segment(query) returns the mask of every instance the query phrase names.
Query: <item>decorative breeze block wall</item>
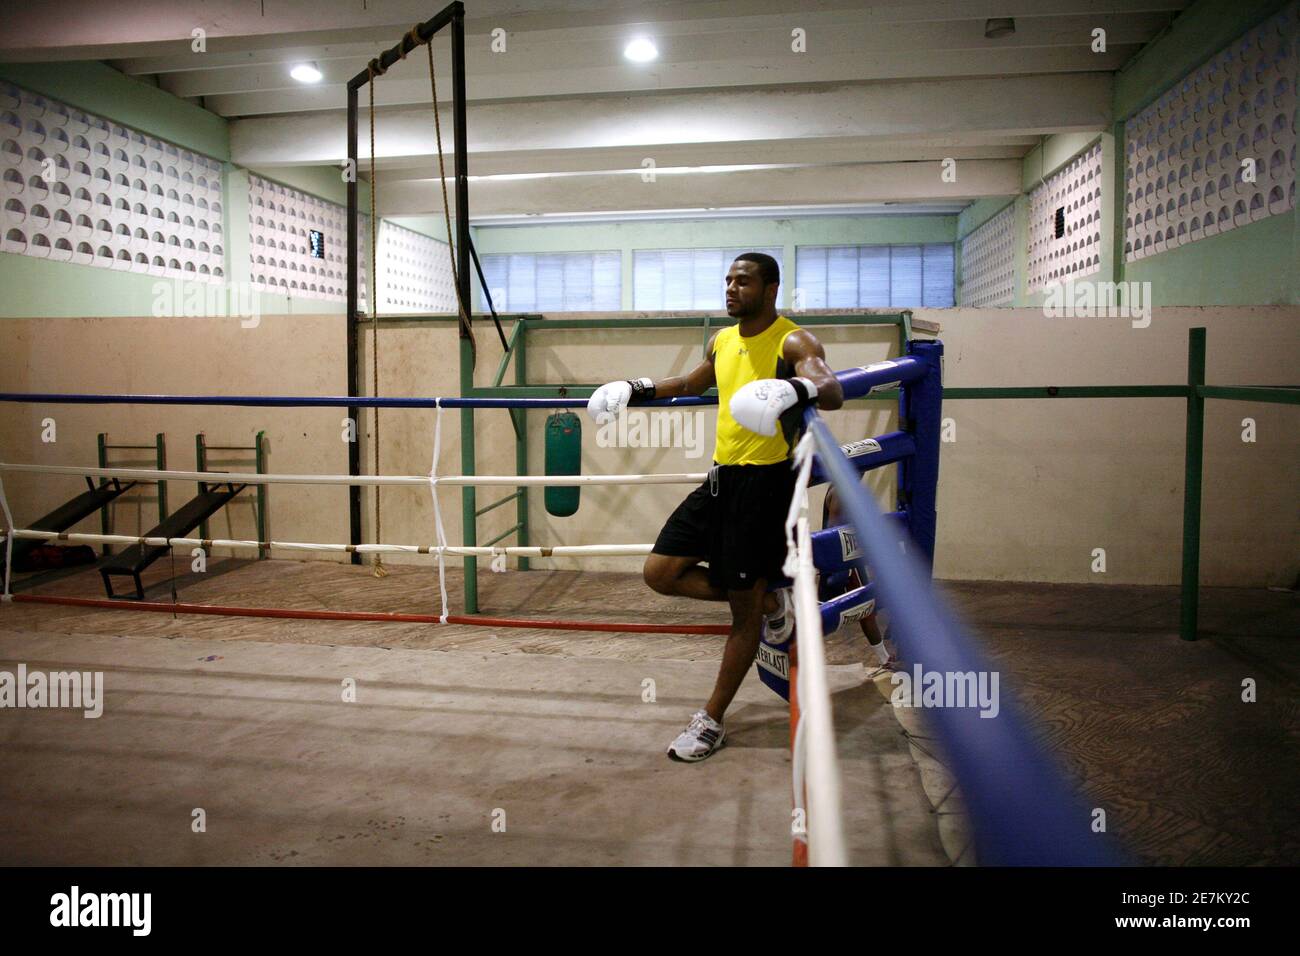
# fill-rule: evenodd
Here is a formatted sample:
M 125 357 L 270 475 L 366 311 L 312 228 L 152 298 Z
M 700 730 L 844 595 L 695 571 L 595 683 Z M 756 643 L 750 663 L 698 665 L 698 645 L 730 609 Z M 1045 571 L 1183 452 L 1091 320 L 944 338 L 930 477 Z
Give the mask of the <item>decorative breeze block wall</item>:
M 346 208 L 250 173 L 248 177 L 249 201 L 250 275 L 252 283 L 268 292 L 340 302 L 346 301 L 347 285 Z M 369 266 L 369 216 L 358 214 L 358 309 L 365 311 L 368 292 L 366 279 Z M 310 245 L 312 231 L 321 232 L 324 244 L 323 257 L 312 257 Z
M 1054 282 L 1063 282 L 1097 272 L 1100 268 L 1102 189 L 1102 154 L 1100 141 L 1084 151 L 1029 194 L 1029 238 L 1027 272 L 1027 290 L 1037 291 Z
M 1296 37 L 1296 5 L 1292 4 L 1192 71 L 1125 124 L 1125 258 L 1128 262 L 1292 210 L 1295 205 L 1296 136 L 1294 123 L 1297 64 Z M 1254 179 L 1251 183 L 1244 160 L 1254 160 Z
M 990 307 L 1012 305 L 1015 293 L 1014 218 L 1014 205 L 1010 205 L 964 237 L 961 243 L 961 304 L 965 306 Z
M 0 212 L 0 251 L 153 275 L 219 282 L 225 280 L 226 270 L 221 162 L 11 84 L 0 82 L 0 175 L 3 183 L 3 208 Z
M 381 313 L 394 312 L 457 313 L 456 296 L 448 244 L 386 221 L 380 223 L 377 265 L 379 271 L 378 292 L 379 309 Z

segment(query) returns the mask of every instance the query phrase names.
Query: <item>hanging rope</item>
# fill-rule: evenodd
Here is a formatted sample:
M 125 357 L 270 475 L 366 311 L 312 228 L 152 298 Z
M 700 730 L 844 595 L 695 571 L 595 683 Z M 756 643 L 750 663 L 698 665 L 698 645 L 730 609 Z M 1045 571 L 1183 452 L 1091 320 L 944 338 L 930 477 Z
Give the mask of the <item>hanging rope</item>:
M 376 58 L 368 64 L 369 117 L 370 121 L 370 190 L 371 204 L 370 227 L 370 258 L 371 266 L 368 302 L 370 309 L 372 333 L 372 363 L 373 397 L 379 398 L 379 365 L 377 243 L 377 231 L 375 127 L 374 98 L 375 78 L 384 72 Z M 380 464 L 380 408 L 376 405 L 373 417 L 374 439 L 374 475 L 381 475 Z M 382 543 L 381 522 L 381 488 L 376 485 L 374 494 L 375 510 L 375 543 Z M 376 553 L 373 572 L 375 577 L 383 577 L 388 574 L 382 563 L 382 556 Z
M 375 79 L 387 72 L 376 57 L 368 63 L 369 124 L 370 128 L 370 264 L 369 300 L 372 334 L 372 363 L 373 397 L 379 397 L 378 273 L 377 268 L 377 225 L 378 221 L 374 99 Z M 463 299 L 452 235 L 436 81 L 436 74 L 431 40 L 422 41 L 418 24 L 411 28 L 408 35 L 412 48 L 423 41 L 427 47 L 444 214 L 448 238 L 448 248 L 458 308 L 458 318 L 461 337 L 468 339 L 471 347 L 471 369 L 476 365 L 477 349 L 468 309 Z M 380 409 L 375 406 L 373 419 L 374 437 L 374 474 L 380 475 Z M 377 485 L 375 491 L 375 542 L 382 544 L 381 493 Z M 377 553 L 373 572 L 376 577 L 387 576 L 381 557 Z M 405 60 L 405 44 L 399 46 L 399 59 Z

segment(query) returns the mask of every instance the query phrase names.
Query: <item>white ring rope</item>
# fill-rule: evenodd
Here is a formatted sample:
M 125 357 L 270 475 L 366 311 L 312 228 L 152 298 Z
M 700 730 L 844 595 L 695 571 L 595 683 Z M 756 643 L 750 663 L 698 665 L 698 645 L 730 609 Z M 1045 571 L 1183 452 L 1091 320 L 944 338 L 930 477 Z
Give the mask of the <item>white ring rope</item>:
M 808 488 L 814 456 L 812 432 L 806 431 L 796 448 L 793 459 L 798 475 L 786 523 L 787 557 L 783 572 L 794 580 L 794 608 L 799 659 L 796 689 L 800 706 L 800 721 L 795 730 L 796 749 L 792 756 L 797 807 L 806 806 L 805 825 L 811 866 L 844 866 L 848 863 L 843 833 L 841 781 L 835 743 L 823 637 L 808 516 Z
M 162 547 L 175 546 L 232 549 L 259 549 L 274 548 L 284 550 L 372 554 L 399 553 L 485 557 L 503 553 L 510 557 L 544 558 L 557 557 L 643 556 L 651 554 L 652 544 L 628 544 L 512 547 L 375 544 L 346 544 L 252 540 L 248 539 L 210 539 L 119 535 L 113 534 L 43 531 L 27 529 L 14 529 L 11 538 L 89 543 L 137 544 Z
M 444 551 L 446 544 L 446 539 L 437 491 L 437 469 L 440 447 L 442 424 L 442 414 L 441 399 L 436 399 L 435 404 L 435 426 L 434 445 L 431 468 L 429 474 L 429 485 L 433 503 L 435 522 L 435 530 L 438 547 L 437 562 L 441 605 L 440 624 L 446 624 L 449 612 L 445 582 Z
M 507 486 L 556 486 L 662 484 L 703 483 L 708 473 L 690 473 L 631 475 L 522 476 L 518 475 L 478 476 L 404 476 L 269 474 L 232 472 L 210 472 L 62 466 L 0 462 L 0 470 L 45 474 L 100 477 L 200 481 L 212 484 L 328 484 L 358 486 L 384 485 Z

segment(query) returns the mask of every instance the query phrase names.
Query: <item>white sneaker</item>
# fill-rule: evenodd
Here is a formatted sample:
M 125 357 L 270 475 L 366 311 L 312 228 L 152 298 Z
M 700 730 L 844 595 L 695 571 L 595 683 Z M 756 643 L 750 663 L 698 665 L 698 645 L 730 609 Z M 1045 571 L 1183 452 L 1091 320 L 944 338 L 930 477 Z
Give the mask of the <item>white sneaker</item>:
M 725 739 L 725 732 L 722 724 L 714 721 L 703 709 L 694 714 L 686 730 L 675 739 L 667 750 L 667 755 L 674 760 L 691 762 L 705 759 L 722 746 Z
M 773 592 L 776 596 L 778 604 L 777 608 L 771 613 L 763 616 L 766 627 L 762 639 L 769 644 L 778 645 L 784 643 L 790 636 L 793 631 L 795 620 L 791 587 L 777 589 Z

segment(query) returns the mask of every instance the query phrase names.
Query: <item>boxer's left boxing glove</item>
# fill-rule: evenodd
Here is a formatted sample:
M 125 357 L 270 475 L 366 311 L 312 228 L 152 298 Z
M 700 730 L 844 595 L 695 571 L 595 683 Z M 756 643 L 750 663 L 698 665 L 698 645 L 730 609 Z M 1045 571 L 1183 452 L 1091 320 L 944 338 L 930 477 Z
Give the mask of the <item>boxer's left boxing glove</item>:
M 760 435 L 771 436 L 776 434 L 778 420 L 783 413 L 796 406 L 814 400 L 817 395 L 817 387 L 811 380 L 804 378 L 787 379 L 763 379 L 746 384 L 736 391 L 729 402 L 729 410 L 734 420 L 743 427 Z

